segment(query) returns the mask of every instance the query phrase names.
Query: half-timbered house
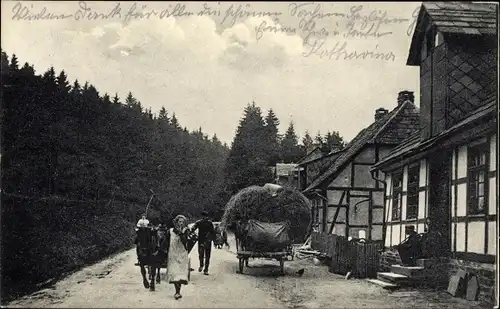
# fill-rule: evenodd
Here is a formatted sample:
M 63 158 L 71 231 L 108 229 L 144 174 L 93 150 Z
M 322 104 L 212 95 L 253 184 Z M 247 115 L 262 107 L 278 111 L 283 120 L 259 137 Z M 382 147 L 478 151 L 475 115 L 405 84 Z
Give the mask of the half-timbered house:
M 383 240 L 383 216 L 384 188 L 381 182 L 375 180 L 370 173 L 370 167 L 388 154 L 391 149 L 400 143 L 417 129 L 418 117 L 418 109 L 414 104 L 413 92 L 407 91 L 401 91 L 398 95 L 396 107 L 391 111 L 381 108 L 376 110 L 374 123 L 361 131 L 335 158 L 324 172 L 318 175 L 304 191 L 316 206 L 319 222 L 319 231 L 349 237 L 373 240 Z
M 299 172 L 299 190 L 303 191 L 332 164 L 335 160 L 342 153 L 344 149 L 339 147 L 334 148 L 328 153 L 323 152 L 320 147 L 316 147 L 298 162 Z M 320 230 L 324 218 L 323 213 L 323 208 L 326 204 L 323 196 L 316 194 L 309 194 L 308 198 L 310 199 L 312 206 L 312 227 L 316 230 Z
M 482 294 L 493 295 L 496 246 L 498 241 L 496 215 L 498 211 L 496 165 L 497 137 L 496 133 L 497 121 L 497 12 L 494 5 L 441 3 L 424 3 L 421 8 L 411 44 L 407 65 L 420 67 L 420 130 L 411 136 L 373 167 L 373 171 L 384 172 L 386 185 L 385 214 L 387 230 L 384 245 L 389 248 L 399 244 L 405 237 L 405 226 L 412 226 L 419 233 L 433 231 L 441 235 L 434 244 L 438 257 L 443 257 L 454 274 L 459 267 L 479 276 Z

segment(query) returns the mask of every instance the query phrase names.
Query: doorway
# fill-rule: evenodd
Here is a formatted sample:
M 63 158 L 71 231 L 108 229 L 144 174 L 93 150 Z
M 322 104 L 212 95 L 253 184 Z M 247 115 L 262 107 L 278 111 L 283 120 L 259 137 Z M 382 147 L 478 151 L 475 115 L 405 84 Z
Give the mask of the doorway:
M 442 153 L 435 153 L 430 156 L 429 161 L 429 184 L 428 188 L 429 195 L 428 202 L 429 232 L 440 235 L 434 241 L 434 252 L 439 256 L 446 257 L 450 256 L 451 250 L 451 173 L 451 152 L 444 152 Z

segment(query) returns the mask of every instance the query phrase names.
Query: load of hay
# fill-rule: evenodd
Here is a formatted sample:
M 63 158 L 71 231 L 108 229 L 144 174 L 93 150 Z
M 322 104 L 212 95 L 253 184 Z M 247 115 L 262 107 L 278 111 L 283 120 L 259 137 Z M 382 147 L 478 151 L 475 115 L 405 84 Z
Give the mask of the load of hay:
M 267 184 L 263 187 L 257 186 L 251 186 L 241 190 L 237 194 L 233 195 L 226 205 L 224 213 L 221 222 L 224 227 L 234 232 L 236 221 L 243 220 L 254 219 L 262 222 L 273 223 L 288 221 L 290 224 L 290 235 L 295 243 L 303 241 L 310 227 L 311 213 L 311 205 L 308 199 L 298 191 L 294 189 L 271 184 Z

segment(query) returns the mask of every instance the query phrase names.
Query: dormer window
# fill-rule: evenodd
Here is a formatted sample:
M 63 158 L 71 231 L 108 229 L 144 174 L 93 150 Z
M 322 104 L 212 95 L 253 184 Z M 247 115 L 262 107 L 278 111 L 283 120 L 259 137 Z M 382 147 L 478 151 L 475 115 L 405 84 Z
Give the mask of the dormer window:
M 439 31 L 438 30 L 435 36 L 435 47 L 439 46 L 440 45 L 444 42 L 444 38 L 442 33 Z

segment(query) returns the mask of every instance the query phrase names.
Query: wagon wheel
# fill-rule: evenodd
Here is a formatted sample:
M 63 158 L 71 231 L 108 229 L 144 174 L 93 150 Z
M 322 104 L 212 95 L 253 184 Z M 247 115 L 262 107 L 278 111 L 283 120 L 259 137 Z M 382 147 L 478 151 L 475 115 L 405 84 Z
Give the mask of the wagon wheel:
M 243 258 L 239 258 L 239 273 L 243 274 L 244 261 Z
M 280 267 L 281 275 L 285 275 L 284 264 L 284 259 L 282 258 L 279 259 Z

